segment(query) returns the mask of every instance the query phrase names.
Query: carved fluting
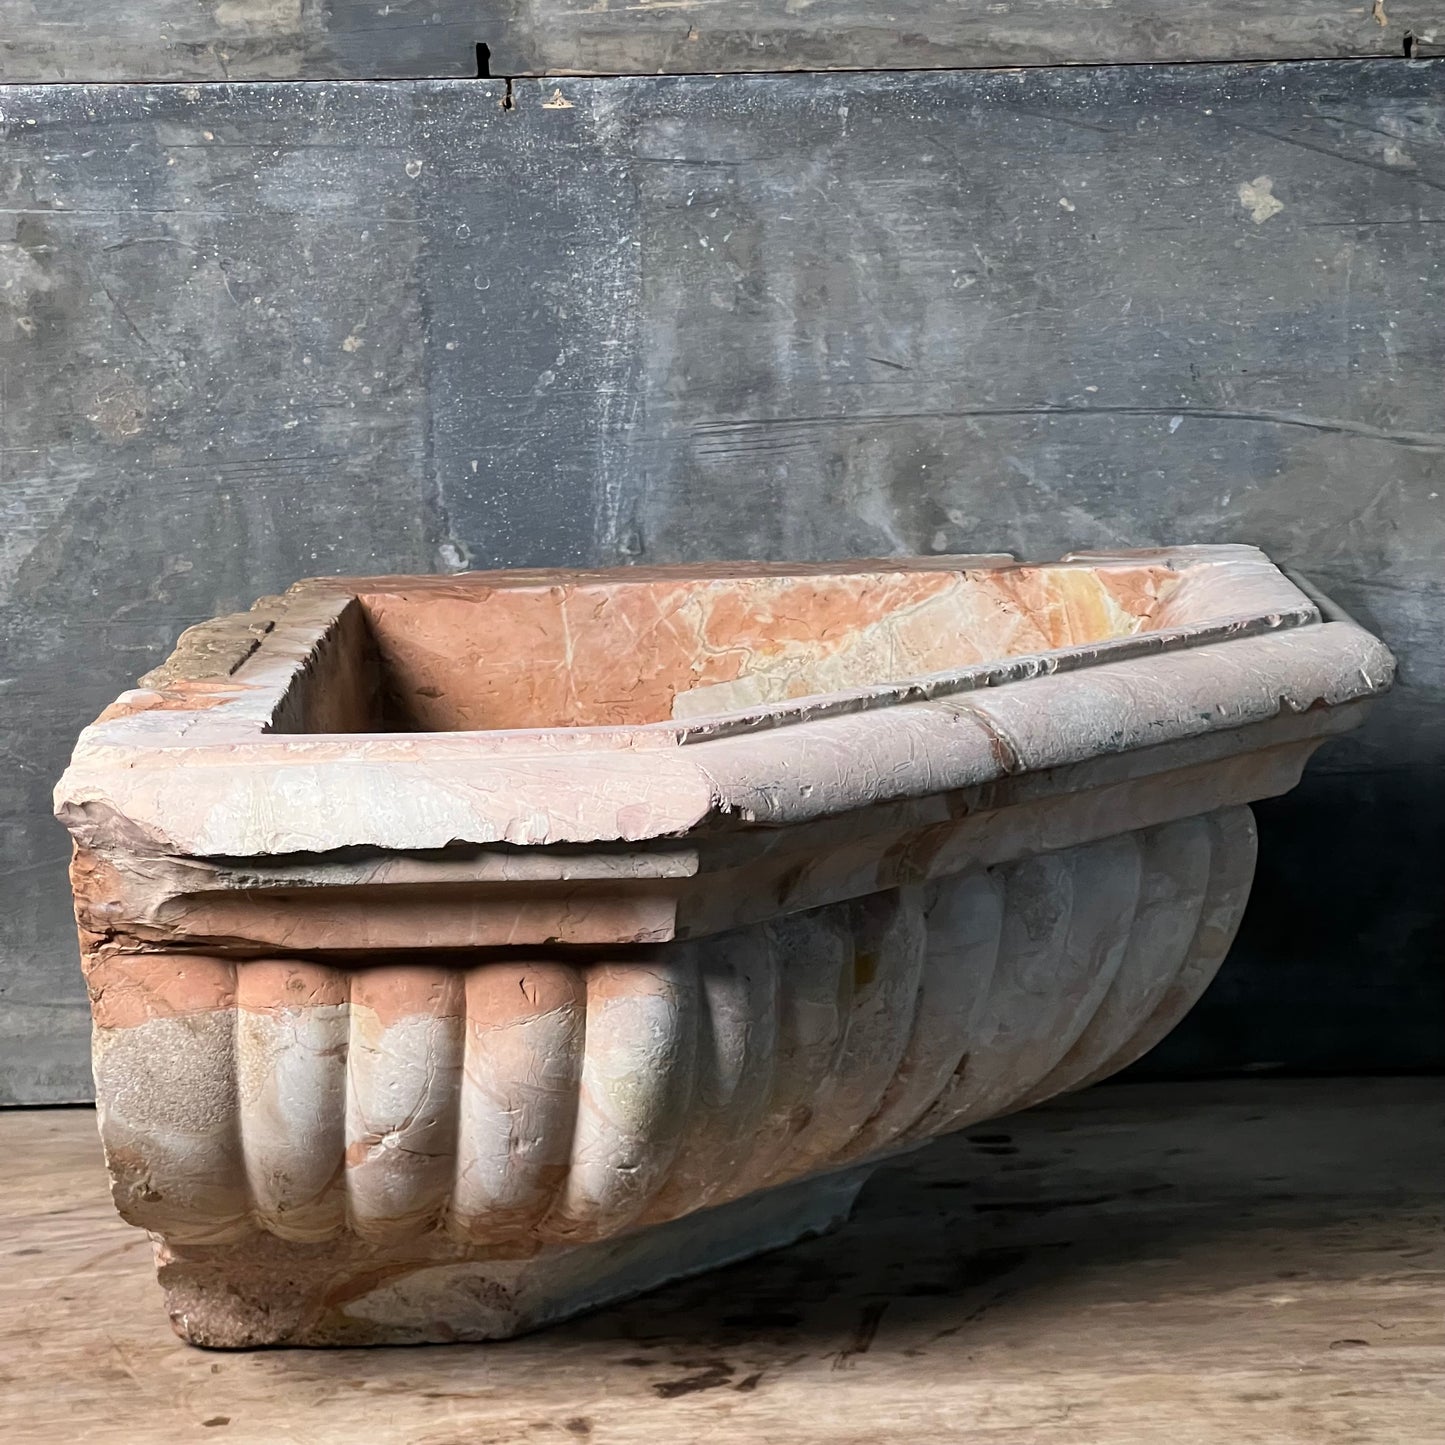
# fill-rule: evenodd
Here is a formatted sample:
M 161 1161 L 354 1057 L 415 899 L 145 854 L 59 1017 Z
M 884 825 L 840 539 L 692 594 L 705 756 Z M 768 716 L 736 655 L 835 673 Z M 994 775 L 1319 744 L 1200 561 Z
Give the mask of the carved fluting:
M 576 1130 L 588 997 L 585 971 L 568 964 L 541 962 L 491 965 L 468 972 L 460 1101 L 453 1198 L 443 1217 L 447 1232 L 460 1241 L 484 1236 L 488 1229 L 502 1234 L 531 1231 L 540 1223 L 567 1174 Z
M 184 954 L 117 957 L 92 975 L 98 1015 L 96 1066 L 102 1125 L 121 1212 L 176 1244 L 224 1244 L 259 1230 L 301 1245 L 350 1235 L 382 1245 L 431 1234 L 499 1256 L 603 1239 L 792 1180 L 891 1152 L 1098 1079 L 1144 1053 L 1183 1015 L 1219 967 L 1243 908 L 1253 867 L 1254 829 L 1248 809 L 1235 807 L 985 869 L 886 891 L 710 937 L 592 961 L 520 959 L 455 966 L 415 961 L 348 968 L 291 959 L 235 961 Z

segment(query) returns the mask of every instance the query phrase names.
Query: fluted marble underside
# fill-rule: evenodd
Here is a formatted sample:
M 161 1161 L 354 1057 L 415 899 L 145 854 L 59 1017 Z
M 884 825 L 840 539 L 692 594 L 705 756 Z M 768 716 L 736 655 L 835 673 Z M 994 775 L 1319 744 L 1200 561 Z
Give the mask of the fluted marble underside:
M 96 1074 L 105 1142 L 122 1213 L 176 1245 L 226 1244 L 261 1232 L 302 1244 L 354 1237 L 381 1245 L 429 1236 L 498 1258 L 611 1237 L 800 1178 L 871 1159 L 1088 1083 L 1138 1058 L 1184 1015 L 1221 963 L 1243 908 L 1255 860 L 1250 810 L 1234 807 L 999 866 L 896 889 L 698 940 L 588 961 L 514 958 L 469 966 L 383 963 L 346 969 L 300 960 L 234 962 L 175 953 L 118 962 L 108 986 L 141 1000 L 96 1034 Z

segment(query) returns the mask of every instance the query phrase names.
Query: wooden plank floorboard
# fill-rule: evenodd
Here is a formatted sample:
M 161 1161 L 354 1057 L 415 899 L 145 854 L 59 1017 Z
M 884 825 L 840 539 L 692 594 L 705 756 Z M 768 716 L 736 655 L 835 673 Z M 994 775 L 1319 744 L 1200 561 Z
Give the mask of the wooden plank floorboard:
M 112 1216 L 88 1110 L 0 1114 L 0 1148 L 11 1164 L 0 1184 L 0 1419 L 7 1442 L 267 1442 L 469 1445 L 576 1439 L 599 1445 L 792 1445 L 955 1441 L 978 1445 L 1328 1445 L 1435 1445 L 1445 1434 L 1445 1082 L 1423 1079 L 1114 1086 L 957 1136 L 878 1174 L 843 1231 L 506 1345 L 216 1354 L 188 1348 L 169 1333 L 143 1237 Z

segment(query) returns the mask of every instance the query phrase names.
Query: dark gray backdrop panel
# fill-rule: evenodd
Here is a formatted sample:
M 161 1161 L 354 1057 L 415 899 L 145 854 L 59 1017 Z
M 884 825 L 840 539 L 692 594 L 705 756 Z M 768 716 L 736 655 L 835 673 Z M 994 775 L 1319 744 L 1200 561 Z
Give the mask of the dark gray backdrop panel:
M 1011 0 L 1006 6 L 977 0 L 814 0 L 803 7 L 770 0 L 601 5 L 592 0 L 146 0 L 0 0 L 0 81 L 273 80 L 310 78 L 475 77 L 477 43 L 490 46 L 493 76 L 566 73 L 619 74 L 983 66 L 1402 55 L 1406 36 L 1421 47 L 1445 42 L 1445 0 L 1136 0 Z
M 83 1007 L 67 913 L 63 835 L 47 815 L 48 791 L 78 728 L 193 621 L 312 572 L 999 549 L 1046 557 L 1070 546 L 1250 539 L 1311 573 L 1398 649 L 1403 683 L 1363 738 L 1334 748 L 1300 793 L 1262 809 L 1265 861 L 1243 937 L 1218 988 L 1154 1061 L 1161 1068 L 1440 1066 L 1443 759 L 1445 748 L 1445 442 L 1440 225 L 1445 222 L 1445 67 L 1429 61 L 1293 66 L 535 82 L 501 84 L 22 88 L 0 93 L 0 493 L 1 779 L 0 1089 L 12 1100 L 75 1098 L 87 1089 Z

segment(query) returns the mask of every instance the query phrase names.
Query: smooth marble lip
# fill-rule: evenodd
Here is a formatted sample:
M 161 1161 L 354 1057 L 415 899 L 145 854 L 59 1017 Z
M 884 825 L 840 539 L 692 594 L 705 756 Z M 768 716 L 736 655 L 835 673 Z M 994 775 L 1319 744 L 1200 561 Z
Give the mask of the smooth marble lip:
M 57 811 L 78 836 L 118 847 L 123 833 L 166 855 L 239 859 L 373 847 L 413 852 L 467 845 L 537 846 L 652 842 L 653 846 L 728 822 L 795 822 L 1154 748 L 1319 710 L 1307 730 L 1324 734 L 1353 724 L 1328 712 L 1388 688 L 1394 663 L 1384 646 L 1351 621 L 1332 618 L 1254 547 L 1222 546 L 1066 557 L 1056 568 L 1097 573 L 1154 571 L 1167 575 L 1146 630 L 867 686 L 690 718 L 615 724 L 431 731 L 338 731 L 298 726 L 298 699 L 309 685 L 321 712 L 352 683 L 327 658 L 346 657 L 345 628 L 363 629 L 355 599 L 384 589 L 472 605 L 463 589 L 573 582 L 579 574 L 474 574 L 469 578 L 319 579 L 188 633 L 170 662 L 120 698 L 82 736 L 56 793 Z M 967 572 L 1015 565 L 990 559 L 923 559 L 751 572 L 780 577 Z M 685 584 L 695 574 L 681 568 L 580 575 L 591 584 L 626 588 L 659 575 Z M 718 566 L 696 569 L 699 581 L 732 574 Z

